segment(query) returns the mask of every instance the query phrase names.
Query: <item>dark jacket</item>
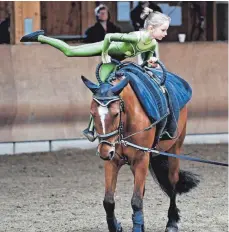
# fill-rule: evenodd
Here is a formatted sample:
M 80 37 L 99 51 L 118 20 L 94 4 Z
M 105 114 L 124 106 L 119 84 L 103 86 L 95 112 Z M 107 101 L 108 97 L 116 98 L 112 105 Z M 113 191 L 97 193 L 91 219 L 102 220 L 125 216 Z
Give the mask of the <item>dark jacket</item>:
M 0 23 L 0 44 L 10 44 L 10 34 L 8 29 L 10 25 L 10 20 L 11 19 L 7 18 L 5 20 Z
M 134 28 L 135 31 L 139 31 L 140 28 L 143 28 L 144 24 L 144 20 L 140 18 L 140 16 L 143 11 L 142 7 L 139 5 L 137 6 L 132 10 L 130 15 L 132 24 Z
M 139 31 L 140 29 L 144 27 L 144 23 L 145 19 L 141 19 L 141 17 L 140 17 L 143 11 L 143 9 L 139 3 L 131 12 L 130 17 L 131 17 L 131 21 L 135 31 Z M 162 13 L 162 11 L 160 7 L 156 4 L 152 2 L 149 2 L 149 8 L 150 8 L 154 11 L 158 11 Z
M 108 33 L 117 33 L 121 32 L 120 28 L 113 24 L 112 22 L 108 21 L 107 24 L 107 29 L 106 33 L 103 27 L 100 23 L 100 22 L 95 23 L 95 25 L 87 29 L 85 33 L 86 37 L 84 42 L 87 43 L 91 43 L 98 42 L 104 40 L 105 35 Z

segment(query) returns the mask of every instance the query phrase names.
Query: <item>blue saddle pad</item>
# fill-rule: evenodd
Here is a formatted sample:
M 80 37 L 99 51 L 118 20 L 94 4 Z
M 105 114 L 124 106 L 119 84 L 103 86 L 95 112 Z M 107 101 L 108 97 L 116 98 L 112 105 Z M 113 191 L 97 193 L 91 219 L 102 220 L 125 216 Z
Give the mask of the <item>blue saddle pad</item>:
M 180 110 L 184 107 L 191 98 L 192 96 L 192 90 L 190 86 L 185 80 L 173 73 L 169 72 L 167 72 L 167 77 L 165 82 L 165 86 L 167 90 L 168 96 L 170 102 L 169 107 L 170 110 L 170 114 L 167 119 L 167 123 L 163 133 L 167 132 L 170 137 L 173 137 L 176 131 L 177 127 L 177 123 L 179 118 L 179 114 Z M 161 82 L 162 78 L 162 71 L 157 69 L 150 69 L 150 71 L 154 74 L 156 78 L 160 79 Z
M 129 64 L 122 67 L 117 71 L 113 73 L 109 76 L 108 80 L 110 80 L 117 74 L 121 75 L 122 74 L 129 78 L 129 82 L 137 97 L 144 110 L 152 123 L 158 124 L 160 128 L 156 128 L 160 130 L 163 129 L 163 131 L 168 133 L 170 137 L 173 137 L 176 131 L 177 127 L 177 123 L 179 116 L 179 112 L 190 99 L 192 94 L 192 90 L 186 81 L 174 74 L 167 72 L 167 78 L 165 84 L 167 91 L 168 97 L 163 92 L 163 90 L 158 83 L 161 81 L 162 75 L 162 71 L 154 69 L 148 69 L 156 76 L 151 79 L 150 75 L 139 66 L 133 63 L 129 63 Z M 166 99 L 169 98 L 169 101 Z

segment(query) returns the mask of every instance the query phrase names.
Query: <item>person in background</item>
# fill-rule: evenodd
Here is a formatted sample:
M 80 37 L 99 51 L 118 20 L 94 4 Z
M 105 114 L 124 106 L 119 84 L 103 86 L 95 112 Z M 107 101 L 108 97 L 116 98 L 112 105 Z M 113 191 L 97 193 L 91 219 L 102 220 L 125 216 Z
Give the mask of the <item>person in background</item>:
M 144 19 L 143 19 L 140 17 L 144 9 L 144 8 L 149 6 L 149 2 L 147 1 L 139 1 L 138 5 L 133 9 L 131 11 L 130 15 L 131 21 L 135 31 L 139 31 L 142 27 L 143 29 L 144 23 Z
M 145 8 L 148 7 L 154 11 L 154 12 L 157 11 L 163 13 L 160 7 L 155 3 L 151 1 L 139 1 L 138 5 L 133 9 L 132 9 L 130 17 L 131 17 L 131 21 L 135 31 L 139 31 L 140 29 L 144 27 L 144 21 L 145 21 L 141 16 L 144 11 Z
M 10 17 L 5 18 L 3 21 L 0 21 L 0 44 L 10 44 L 10 31 L 9 33 L 10 27 Z
M 163 13 L 160 7 L 161 6 L 159 6 L 153 1 L 149 1 L 149 8 L 153 10 L 153 11 L 157 11 L 158 12 Z
M 99 5 L 99 6 L 95 8 L 95 14 L 97 22 L 91 27 L 87 29 L 85 33 L 86 37 L 84 42 L 87 43 L 91 43 L 98 42 L 102 41 L 107 33 L 112 33 L 121 32 L 121 29 L 110 21 L 110 14 L 108 9 L 106 5 L 102 4 Z
M 203 39 L 201 40 L 206 40 L 204 33 L 205 28 L 206 12 L 206 2 L 198 2 L 194 1 L 192 2 L 191 3 L 191 19 L 192 23 L 191 36 L 191 41 L 197 41 Z

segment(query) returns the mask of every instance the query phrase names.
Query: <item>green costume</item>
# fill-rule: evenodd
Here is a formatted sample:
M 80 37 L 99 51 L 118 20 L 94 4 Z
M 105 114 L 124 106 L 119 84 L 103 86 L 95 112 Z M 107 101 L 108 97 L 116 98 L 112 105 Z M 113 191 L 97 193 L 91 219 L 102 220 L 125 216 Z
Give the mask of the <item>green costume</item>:
M 128 33 L 118 33 L 106 34 L 104 41 L 88 44 L 76 46 L 71 46 L 64 42 L 63 41 L 45 36 L 43 31 L 38 31 L 22 37 L 21 42 L 29 42 L 27 41 L 35 42 L 39 42 L 43 43 L 48 44 L 58 49 L 63 52 L 66 56 L 71 57 L 81 57 L 102 56 L 103 65 L 101 68 L 100 77 L 103 82 L 115 68 L 115 65 L 110 63 L 110 59 L 111 57 L 120 61 L 124 60 L 125 58 L 137 56 L 138 54 L 147 53 L 144 60 L 148 60 L 156 49 L 157 45 L 156 40 L 150 37 L 147 31 L 140 31 Z M 89 131 L 93 131 L 93 127 L 92 118 L 91 118 L 89 126 Z

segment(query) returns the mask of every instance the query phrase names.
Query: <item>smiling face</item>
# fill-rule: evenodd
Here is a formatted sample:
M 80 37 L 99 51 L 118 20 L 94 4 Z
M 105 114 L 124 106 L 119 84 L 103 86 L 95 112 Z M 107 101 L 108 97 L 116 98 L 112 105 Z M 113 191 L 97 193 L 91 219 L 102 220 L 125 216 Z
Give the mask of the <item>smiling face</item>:
M 164 23 L 159 26 L 154 27 L 150 25 L 148 26 L 148 30 L 150 34 L 153 39 L 161 40 L 167 35 L 167 31 L 169 27 L 169 21 L 165 21 Z

